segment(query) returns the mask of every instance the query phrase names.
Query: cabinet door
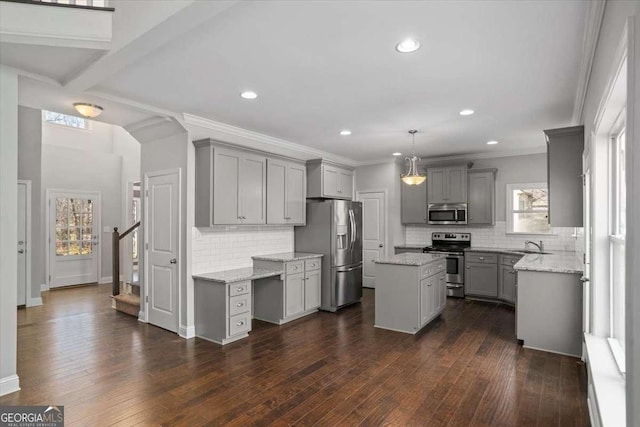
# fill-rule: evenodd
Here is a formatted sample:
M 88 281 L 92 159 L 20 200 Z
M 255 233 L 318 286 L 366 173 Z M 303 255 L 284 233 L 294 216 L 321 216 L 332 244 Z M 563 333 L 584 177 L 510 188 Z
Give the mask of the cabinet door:
M 305 300 L 304 293 L 304 273 L 287 275 L 285 279 L 285 317 L 291 316 L 303 312 Z
M 468 210 L 468 224 L 494 224 L 494 176 L 493 172 L 480 172 L 476 173 L 469 173 L 469 180 L 468 197 L 469 201 Z
M 287 163 L 282 161 L 272 159 L 268 159 L 267 168 L 267 224 L 287 224 L 286 213 L 287 202 L 286 198 L 287 180 Z
M 339 197 L 347 199 L 352 200 L 353 196 L 353 172 L 346 170 L 339 170 L 339 180 L 337 192 Z
M 339 197 L 338 188 L 340 178 L 338 169 L 327 165 L 323 165 L 322 169 L 323 191 L 323 197 Z
M 287 223 L 303 225 L 306 223 L 306 169 L 305 165 L 290 163 L 287 169 L 286 215 Z
M 241 166 L 242 165 L 240 178 L 241 186 L 241 200 L 242 224 L 266 224 L 266 158 L 252 155 L 243 155 Z M 224 199 L 218 199 L 218 204 L 225 203 Z
M 509 266 L 500 266 L 499 291 L 499 298 L 508 302 L 515 303 L 515 295 L 516 283 L 517 275 L 516 270 Z
M 440 168 L 434 168 L 432 169 L 427 169 L 427 175 L 428 189 L 427 193 L 428 203 L 446 203 L 446 192 L 445 187 L 447 178 L 446 175 L 446 169 Z
M 431 317 L 433 313 L 433 299 L 432 290 L 434 287 L 434 283 L 433 276 L 425 279 L 421 280 L 420 287 L 420 326 L 423 326 Z
M 445 197 L 446 203 L 467 203 L 467 170 L 466 166 L 460 166 L 454 167 L 447 168 L 447 181 L 445 187 Z
M 321 303 L 320 282 L 320 270 L 316 270 L 307 273 L 305 278 L 304 285 L 304 310 L 310 310 L 319 307 Z
M 214 154 L 214 183 L 213 224 L 237 224 L 242 223 L 240 207 L 241 184 L 240 179 L 242 164 L 242 157 L 240 152 L 220 148 L 216 148 Z
M 498 283 L 497 264 L 483 263 L 467 263 L 466 267 L 465 288 L 465 294 L 489 297 L 497 297 L 498 293 Z
M 427 185 L 418 185 L 414 186 L 401 183 L 401 222 L 404 224 L 414 224 L 421 223 L 423 224 L 427 222 Z
M 438 311 L 440 311 L 446 308 L 446 274 L 447 273 L 443 272 L 438 275 L 438 281 L 439 303 L 439 307 Z

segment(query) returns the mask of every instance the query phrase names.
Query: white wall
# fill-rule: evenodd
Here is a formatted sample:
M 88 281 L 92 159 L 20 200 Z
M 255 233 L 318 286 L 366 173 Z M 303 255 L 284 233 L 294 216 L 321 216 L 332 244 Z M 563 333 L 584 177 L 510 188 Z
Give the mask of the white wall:
M 0 372 L 0 396 L 9 393 L 19 390 L 19 379 L 17 375 L 17 320 L 16 315 L 17 289 L 16 285 L 17 279 L 17 179 L 18 157 L 18 79 L 17 75 L 0 65 L 0 212 Z

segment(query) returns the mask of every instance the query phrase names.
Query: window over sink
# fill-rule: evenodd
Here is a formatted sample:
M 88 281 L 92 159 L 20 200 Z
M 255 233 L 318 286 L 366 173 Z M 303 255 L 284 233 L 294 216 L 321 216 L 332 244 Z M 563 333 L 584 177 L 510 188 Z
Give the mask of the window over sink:
M 548 197 L 548 189 L 546 183 L 526 183 L 524 184 L 507 184 L 506 204 L 507 210 L 506 216 L 507 222 L 507 233 L 528 234 L 551 234 L 551 229 L 548 219 L 549 208 Z

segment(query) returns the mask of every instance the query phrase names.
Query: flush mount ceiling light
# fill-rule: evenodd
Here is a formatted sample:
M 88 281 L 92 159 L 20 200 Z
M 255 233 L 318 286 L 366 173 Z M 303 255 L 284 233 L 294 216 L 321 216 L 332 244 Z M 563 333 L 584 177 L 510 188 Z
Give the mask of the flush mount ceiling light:
M 489 145 L 493 145 L 498 144 L 498 141 L 494 140 L 490 140 L 492 141 L 489 141 L 485 144 Z
M 245 99 L 255 99 L 258 97 L 257 93 L 256 93 L 252 91 L 245 91 L 241 93 L 240 96 Z
M 460 115 L 465 116 L 471 115 L 475 113 L 475 111 L 471 109 L 464 109 L 459 112 Z
M 87 118 L 94 118 L 100 115 L 103 111 L 102 107 L 94 104 L 86 103 L 74 103 L 73 105 L 77 112 L 83 116 Z
M 396 45 L 396 50 L 401 53 L 410 53 L 415 51 L 419 49 L 420 47 L 420 43 L 417 39 L 407 38 Z
M 349 130 L 345 129 L 340 131 L 340 135 L 344 136 L 348 136 L 352 134 L 353 133 Z
M 403 154 L 400 152 L 395 152 L 391 154 L 394 156 L 400 156 Z
M 417 162 L 421 159 L 415 156 L 415 135 L 417 132 L 417 130 L 409 130 L 409 134 L 411 134 L 412 138 L 412 157 L 410 158 L 408 157 L 404 159 L 408 161 L 408 170 L 407 174 L 403 175 L 401 179 L 405 184 L 410 185 L 418 185 L 422 183 L 426 180 L 425 176 L 419 174 L 417 167 Z

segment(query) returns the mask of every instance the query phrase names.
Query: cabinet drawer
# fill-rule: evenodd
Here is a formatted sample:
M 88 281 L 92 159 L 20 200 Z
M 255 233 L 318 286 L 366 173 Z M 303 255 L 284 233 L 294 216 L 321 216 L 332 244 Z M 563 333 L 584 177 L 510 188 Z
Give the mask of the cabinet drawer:
M 243 294 L 245 295 L 240 295 L 229 298 L 229 315 L 232 316 L 250 311 L 251 307 L 251 294 Z
M 446 269 L 446 264 L 444 260 L 424 265 L 421 268 L 421 279 L 429 277 L 442 271 Z
M 286 263 L 286 274 L 291 274 L 302 273 L 304 270 L 304 261 L 295 261 L 291 262 Z
M 251 330 L 251 322 L 250 313 L 244 313 L 229 317 L 229 337 L 243 332 L 247 332 Z
M 465 252 L 465 261 L 473 263 L 497 263 L 498 259 L 498 254 L 485 253 L 471 252 Z
M 316 259 L 305 260 L 305 271 L 311 271 L 320 269 L 320 267 L 321 263 L 320 258 L 314 258 Z
M 517 255 L 516 256 L 506 255 L 501 255 L 500 258 L 500 264 L 507 266 L 512 266 L 516 263 L 521 259 L 521 256 Z
M 250 293 L 251 289 L 251 282 L 249 281 L 244 281 L 246 282 L 241 282 L 235 283 L 230 285 L 229 294 L 230 298 L 237 295 L 241 295 L 245 294 Z

